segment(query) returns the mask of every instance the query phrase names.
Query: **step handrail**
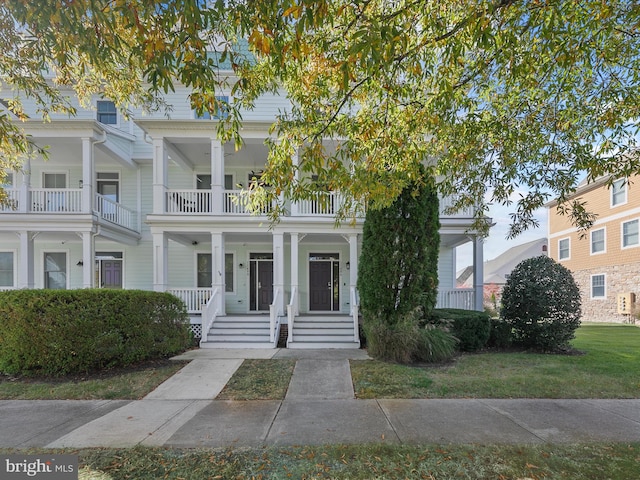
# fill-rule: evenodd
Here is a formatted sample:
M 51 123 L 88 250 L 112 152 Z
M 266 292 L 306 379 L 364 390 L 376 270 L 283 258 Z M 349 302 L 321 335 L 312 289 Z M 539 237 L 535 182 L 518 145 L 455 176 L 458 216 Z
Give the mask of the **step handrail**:
M 354 336 L 354 342 L 360 343 L 359 342 L 359 297 L 358 292 L 356 287 L 351 287 L 350 292 L 351 315 L 353 320 Z
M 281 294 L 281 289 L 279 288 L 275 288 L 273 300 L 269 308 L 270 312 L 270 342 L 272 343 L 277 342 L 277 334 L 279 334 L 279 319 L 281 312 L 279 312 L 278 305 L 279 297 Z
M 287 306 L 288 327 L 287 338 L 287 347 L 293 340 L 293 332 L 295 317 L 298 312 L 298 302 L 297 287 L 292 287 L 290 302 Z
M 209 299 L 202 309 L 202 328 L 201 339 L 200 344 L 205 343 L 208 333 L 214 324 L 215 320 L 219 313 L 218 304 L 219 288 L 215 288 Z

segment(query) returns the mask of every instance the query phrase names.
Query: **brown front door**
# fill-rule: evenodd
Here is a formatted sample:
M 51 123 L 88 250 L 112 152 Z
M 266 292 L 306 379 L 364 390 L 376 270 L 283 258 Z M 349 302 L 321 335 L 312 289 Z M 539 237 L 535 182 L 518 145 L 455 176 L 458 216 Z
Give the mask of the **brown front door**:
M 337 254 L 311 254 L 309 264 L 309 280 L 310 300 L 309 309 L 312 311 L 335 311 L 339 310 L 339 260 Z
M 250 263 L 250 311 L 268 311 L 273 299 L 273 258 L 272 254 L 251 254 Z
M 107 288 L 118 289 L 122 288 L 122 260 L 102 260 L 101 271 L 101 288 Z

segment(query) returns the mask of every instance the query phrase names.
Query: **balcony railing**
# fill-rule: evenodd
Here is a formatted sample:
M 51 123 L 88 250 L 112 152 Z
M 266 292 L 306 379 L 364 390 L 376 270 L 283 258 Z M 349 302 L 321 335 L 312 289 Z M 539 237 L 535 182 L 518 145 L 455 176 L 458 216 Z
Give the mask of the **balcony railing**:
M 30 190 L 31 196 L 31 200 L 30 211 L 35 212 L 58 213 L 82 213 L 82 189 L 55 189 L 33 188 Z
M 462 288 L 457 288 L 455 289 L 441 289 L 438 291 L 436 308 L 451 308 L 467 310 L 474 310 L 474 289 Z
M 298 203 L 297 214 L 305 216 L 309 215 L 318 216 L 334 216 L 339 207 L 339 197 L 337 192 L 320 192 L 316 194 L 316 198 L 311 200 L 303 200 Z
M 167 190 L 166 195 L 166 213 L 195 214 L 209 213 L 212 212 L 212 190 L 192 189 L 190 190 Z
M 121 204 L 99 194 L 96 194 L 95 201 L 95 208 L 100 218 L 132 230 L 137 230 L 137 216 L 135 211 Z
M 439 198 L 439 213 L 440 217 L 474 217 L 475 209 L 471 207 L 452 213 L 448 213 L 445 211 L 455 203 L 456 197 L 454 196 L 449 196 L 447 197 Z
M 13 212 L 19 210 L 19 190 L 14 188 L 5 188 L 4 190 L 6 194 L 6 201 L 0 205 L 0 212 Z
M 212 288 L 183 288 L 179 289 L 169 289 L 166 291 L 179 298 L 185 303 L 188 313 L 200 313 L 211 297 L 213 290 Z

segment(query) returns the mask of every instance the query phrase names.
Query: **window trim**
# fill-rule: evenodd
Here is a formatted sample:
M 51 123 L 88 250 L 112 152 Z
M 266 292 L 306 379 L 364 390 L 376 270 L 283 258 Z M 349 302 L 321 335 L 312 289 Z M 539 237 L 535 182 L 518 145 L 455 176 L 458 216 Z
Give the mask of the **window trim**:
M 620 223 L 620 245 L 621 249 L 626 250 L 626 249 L 635 248 L 640 246 L 640 218 L 634 218 Z M 634 244 L 628 245 L 625 246 L 624 225 L 632 222 L 636 222 L 638 226 L 638 232 L 637 234 L 638 238 L 638 242 Z
M 109 125 L 118 128 L 120 125 L 120 116 L 117 107 L 113 101 L 105 99 L 97 99 L 95 104 L 96 110 L 96 121 L 104 125 Z M 100 120 L 100 116 L 99 105 L 101 103 L 109 103 L 113 105 L 115 110 L 115 123 L 105 123 Z M 104 112 L 102 113 L 111 115 L 111 112 Z
M 43 288 L 48 289 L 46 286 L 46 255 L 54 253 L 65 253 L 65 290 L 69 290 L 70 286 L 70 254 L 68 250 L 46 250 L 42 252 L 42 274 Z
M 613 208 L 624 205 L 628 202 L 628 183 L 625 178 L 621 178 L 616 180 L 611 184 L 610 195 L 610 207 Z M 616 184 L 621 183 L 621 186 L 624 187 L 624 199 L 618 203 L 614 203 L 614 189 Z
M 606 253 L 607 249 L 606 248 L 606 242 L 607 238 L 606 231 L 606 227 L 603 227 L 598 229 L 590 231 L 590 254 L 593 255 L 597 255 Z M 599 251 L 594 251 L 594 247 L 593 234 L 602 231 L 603 233 L 603 249 Z
M 600 273 L 598 274 L 594 274 L 590 275 L 590 300 L 606 300 L 607 296 L 607 282 L 606 273 Z M 594 296 L 594 288 L 593 281 L 595 277 L 603 277 L 603 286 L 602 284 L 603 292 L 603 296 Z
M 17 260 L 17 250 L 13 249 L 0 249 L 0 254 L 7 253 L 12 253 L 12 285 L 0 286 L 0 290 L 5 289 L 13 289 L 17 288 L 18 275 Z
M 558 245 L 557 243 L 558 253 L 558 260 L 561 261 L 566 261 L 571 259 L 571 238 L 569 237 L 563 237 L 565 238 L 558 239 Z M 562 250 L 560 246 L 561 242 L 565 241 L 565 239 L 568 243 L 568 253 L 566 257 L 562 257 L 561 254 Z

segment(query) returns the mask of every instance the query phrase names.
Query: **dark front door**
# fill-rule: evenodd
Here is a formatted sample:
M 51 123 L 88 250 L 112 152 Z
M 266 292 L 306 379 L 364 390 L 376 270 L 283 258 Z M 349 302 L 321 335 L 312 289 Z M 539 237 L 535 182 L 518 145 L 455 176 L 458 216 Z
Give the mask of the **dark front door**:
M 313 254 L 310 256 L 309 269 L 310 303 L 309 307 L 311 311 L 335 311 L 339 310 L 339 261 L 337 255 Z
M 251 254 L 250 265 L 250 310 L 255 311 L 268 311 L 273 299 L 273 261 L 272 254 Z
M 117 289 L 122 288 L 122 260 L 101 260 L 101 288 L 108 288 Z

